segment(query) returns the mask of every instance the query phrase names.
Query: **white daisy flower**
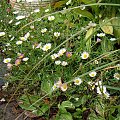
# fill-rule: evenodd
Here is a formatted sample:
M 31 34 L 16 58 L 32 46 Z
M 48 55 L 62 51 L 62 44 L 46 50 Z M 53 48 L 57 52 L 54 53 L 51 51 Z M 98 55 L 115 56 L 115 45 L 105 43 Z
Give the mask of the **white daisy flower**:
M 22 41 L 26 41 L 27 39 L 24 37 L 20 37 L 21 42 Z
M 19 21 L 15 23 L 16 26 L 20 24 L 22 22 Z
M 4 36 L 5 34 L 5 32 L 0 32 L 0 36 Z
M 13 14 L 18 14 L 20 12 L 18 11 L 14 11 Z
M 57 85 L 55 83 L 52 88 L 53 91 L 57 89 Z
M 35 47 L 38 48 L 42 49 L 42 43 L 40 43 Z
M 54 36 L 57 37 L 61 36 L 60 35 L 60 32 L 54 32 Z
M 98 33 L 97 36 L 100 37 L 104 37 L 105 35 L 105 33 Z
M 48 19 L 50 21 L 52 21 L 56 18 L 53 16 L 49 16 Z
M 47 30 L 48 29 L 44 28 L 41 30 L 41 33 L 45 33 Z
M 67 66 L 69 64 L 65 61 L 62 61 L 61 64 L 63 66 Z
M 80 85 L 82 82 L 81 78 L 77 77 L 74 79 L 74 84 L 76 85 Z
M 7 58 L 2 61 L 5 63 L 9 63 L 11 60 L 11 58 Z
M 97 73 L 94 71 L 93 71 L 89 73 L 90 78 L 91 77 L 95 77 Z
M 51 57 L 53 60 L 57 58 L 58 56 L 59 55 L 55 53 L 51 55 Z
M 0 101 L 3 102 L 5 102 L 5 98 L 2 98 Z
M 30 58 L 26 57 L 22 59 L 22 61 L 26 61 L 25 62 L 29 60 L 29 59 Z
M 110 96 L 110 94 L 106 91 L 104 94 L 105 98 L 109 98 Z
M 95 84 L 95 85 L 100 86 L 102 85 L 102 81 L 97 81 Z
M 62 56 L 66 51 L 66 50 L 67 49 L 63 48 L 59 50 L 58 55 L 58 56 Z
M 7 23 L 11 24 L 13 21 L 14 20 L 11 20 Z
M 10 40 L 10 41 L 14 40 L 15 37 L 13 36 Z
M 51 49 L 51 43 L 48 43 L 44 45 L 42 49 L 44 51 L 49 51 L 47 50 Z
M 16 43 L 17 45 L 21 45 L 23 41 L 19 40 L 21 41 L 17 41 Z
M 34 29 L 34 26 L 32 25 L 31 24 L 30 29 Z
M 110 41 L 116 41 L 118 39 L 114 38 L 110 38 Z
M 19 16 L 17 16 L 16 19 L 19 20 L 24 19 L 26 17 L 21 15 Z
M 7 81 L 3 87 L 2 85 L 2 90 L 6 90 L 9 84 Z
M 89 57 L 89 53 L 87 52 L 83 52 L 81 55 L 82 60 L 83 59 L 87 59 Z
M 110 97 L 110 95 L 107 91 L 106 88 L 106 86 L 98 86 L 97 89 L 97 93 L 101 95 L 104 94 L 105 97 L 108 98 Z
M 120 74 L 119 73 L 115 73 L 114 76 L 115 79 L 120 80 Z
M 49 9 L 46 9 L 45 12 L 49 12 Z
M 59 60 L 57 61 L 55 61 L 56 66 L 57 65 L 60 65 L 61 63 L 61 61 Z
M 99 62 L 100 61 L 96 60 L 95 59 L 94 64 L 99 64 Z
M 98 86 L 97 89 L 97 93 L 101 95 L 103 92 L 103 94 L 106 93 L 106 87 L 104 86 Z
M 30 37 L 30 33 L 28 32 L 23 36 L 27 39 Z

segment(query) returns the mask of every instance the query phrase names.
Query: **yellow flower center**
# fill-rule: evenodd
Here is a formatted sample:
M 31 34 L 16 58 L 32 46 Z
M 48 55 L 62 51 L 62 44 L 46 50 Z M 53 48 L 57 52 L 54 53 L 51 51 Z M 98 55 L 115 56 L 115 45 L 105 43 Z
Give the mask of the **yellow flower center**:
M 49 49 L 49 46 L 46 46 L 46 49 Z
M 91 76 L 94 76 L 96 74 L 92 73 Z
M 9 61 L 10 60 L 6 60 L 7 64 Z
M 63 87 L 63 89 L 67 89 L 67 84 L 65 84 L 61 87 Z
M 84 54 L 83 57 L 86 58 L 87 58 L 87 54 Z
M 76 80 L 75 83 L 79 83 L 79 80 Z

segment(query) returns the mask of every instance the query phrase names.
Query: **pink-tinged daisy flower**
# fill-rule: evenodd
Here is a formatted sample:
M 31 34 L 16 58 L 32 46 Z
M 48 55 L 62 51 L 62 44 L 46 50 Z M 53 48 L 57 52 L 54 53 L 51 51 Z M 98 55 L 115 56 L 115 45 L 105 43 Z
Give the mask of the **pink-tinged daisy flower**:
M 68 87 L 66 83 L 63 83 L 60 88 L 64 93 L 66 91 Z
M 72 52 L 66 52 L 66 57 L 70 58 L 72 56 Z
M 16 66 L 20 65 L 21 61 L 21 59 L 16 59 L 15 63 L 15 67 Z

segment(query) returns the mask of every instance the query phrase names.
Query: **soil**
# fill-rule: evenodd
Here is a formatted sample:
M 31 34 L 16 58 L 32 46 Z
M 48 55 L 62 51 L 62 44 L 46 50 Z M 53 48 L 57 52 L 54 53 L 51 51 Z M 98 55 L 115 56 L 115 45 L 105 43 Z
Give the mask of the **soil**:
M 12 103 L 9 103 L 7 107 L 5 112 L 4 113 L 4 109 L 6 105 L 6 103 L 1 104 L 0 107 L 0 120 L 14 120 L 19 116 L 22 111 L 23 110 L 20 111 L 19 109 L 19 113 L 16 112 L 18 112 L 15 108 L 15 102 L 10 102 Z M 31 120 L 29 118 L 23 119 L 26 117 L 23 115 L 16 120 Z

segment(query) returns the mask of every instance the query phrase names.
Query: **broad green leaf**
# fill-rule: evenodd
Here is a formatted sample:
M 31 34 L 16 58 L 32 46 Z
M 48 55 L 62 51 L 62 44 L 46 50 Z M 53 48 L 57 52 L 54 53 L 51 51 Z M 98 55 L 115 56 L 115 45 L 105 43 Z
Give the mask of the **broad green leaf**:
M 94 29 L 92 26 L 91 28 L 87 30 L 85 37 L 85 39 L 87 39 L 91 37 L 93 33 Z
M 61 105 L 62 107 L 69 108 L 75 108 L 75 106 L 71 103 L 73 102 L 67 101 L 63 101 Z
M 88 4 L 96 3 L 96 0 L 82 0 L 83 3 Z M 95 14 L 99 14 L 98 13 L 99 6 L 90 6 L 93 10 L 94 12 L 95 10 Z
M 80 98 L 81 102 L 82 105 L 86 103 L 87 99 L 88 101 L 87 95 L 84 95 L 81 99 Z
M 50 93 L 52 89 L 52 85 L 53 86 L 51 81 L 49 80 L 43 80 L 41 86 L 41 90 L 47 93 Z
M 20 101 L 23 103 L 18 105 L 23 109 L 28 110 L 35 110 L 37 108 L 34 106 L 38 106 L 42 103 L 37 103 L 33 106 L 31 106 L 32 104 L 36 102 L 39 98 L 38 96 L 30 96 L 32 95 L 26 96 L 28 95 L 24 95 L 20 97 Z
M 87 30 L 85 37 L 85 40 L 88 40 L 86 41 L 86 45 L 87 51 L 91 52 L 90 51 L 91 47 L 91 38 L 94 31 L 94 28 L 92 26 L 91 28 Z
M 60 105 L 58 105 L 59 111 L 61 113 L 66 113 L 67 112 L 66 108 Z
M 107 18 L 103 19 L 105 20 L 101 20 L 100 19 L 99 24 L 104 33 L 108 34 L 113 35 L 113 27 L 111 22 L 110 21 L 108 22 L 109 19 Z M 104 22 L 103 23 L 103 21 L 104 21 Z
M 73 115 L 74 117 L 75 118 L 82 119 L 82 116 L 83 112 L 80 108 L 76 108 L 76 110 Z
M 117 40 L 120 45 L 120 18 L 116 18 L 118 19 L 113 19 L 112 22 L 113 27 L 114 25 L 114 34 L 117 39 Z
M 82 15 L 83 16 L 84 16 L 90 19 L 94 19 L 94 17 L 90 12 L 86 10 L 81 10 L 79 7 L 78 9 L 74 9 L 74 12 L 76 12 Z

